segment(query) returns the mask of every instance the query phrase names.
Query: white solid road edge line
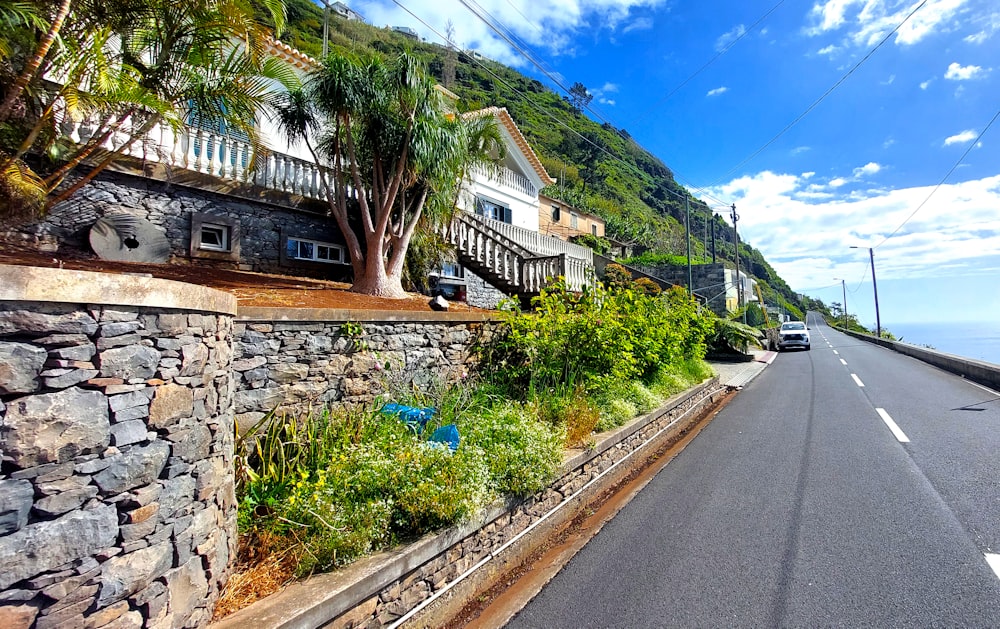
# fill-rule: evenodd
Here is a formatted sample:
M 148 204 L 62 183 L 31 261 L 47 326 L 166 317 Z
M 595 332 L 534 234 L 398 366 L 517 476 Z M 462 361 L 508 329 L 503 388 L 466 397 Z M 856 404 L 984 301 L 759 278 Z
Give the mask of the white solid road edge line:
M 908 438 L 883 408 L 876 408 L 875 410 L 899 442 L 904 443 L 910 442 L 909 438 Z
M 851 376 L 855 382 L 859 387 L 863 387 L 865 386 L 863 382 L 861 381 L 857 375 L 852 373 Z
M 987 562 L 991 568 L 998 578 L 1000 578 L 1000 554 L 988 553 L 984 553 Z

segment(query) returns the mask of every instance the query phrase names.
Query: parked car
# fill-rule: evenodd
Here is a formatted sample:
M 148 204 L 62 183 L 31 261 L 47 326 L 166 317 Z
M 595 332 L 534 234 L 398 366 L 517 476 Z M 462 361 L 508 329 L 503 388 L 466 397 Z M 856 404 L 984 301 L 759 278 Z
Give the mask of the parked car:
M 796 347 L 803 348 L 808 351 L 811 347 L 809 329 L 804 322 L 798 321 L 790 321 L 782 324 L 778 332 L 778 345 L 777 347 L 779 351 L 789 348 Z

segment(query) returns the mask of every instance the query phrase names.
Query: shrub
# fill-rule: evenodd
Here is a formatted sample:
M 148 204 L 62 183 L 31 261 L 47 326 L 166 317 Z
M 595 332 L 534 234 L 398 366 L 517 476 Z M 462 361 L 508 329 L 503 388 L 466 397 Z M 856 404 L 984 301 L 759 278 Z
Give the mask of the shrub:
M 533 418 L 525 407 L 508 402 L 475 418 L 470 417 L 459 425 L 464 446 L 474 447 L 489 455 L 484 455 L 489 473 L 489 489 L 497 494 L 526 495 L 543 489 L 562 460 L 563 434 L 559 429 L 547 426 Z

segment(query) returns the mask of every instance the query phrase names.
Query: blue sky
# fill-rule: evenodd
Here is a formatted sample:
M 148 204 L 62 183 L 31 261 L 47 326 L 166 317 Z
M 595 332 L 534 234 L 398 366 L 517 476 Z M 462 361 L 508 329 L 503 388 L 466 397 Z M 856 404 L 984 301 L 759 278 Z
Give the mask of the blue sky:
M 795 290 L 831 301 L 841 301 L 840 277 L 847 280 L 849 310 L 874 323 L 867 247 L 874 246 L 883 326 L 903 321 L 1000 319 L 1000 119 L 976 141 L 1000 110 L 1000 5 L 994 0 L 910 0 L 746 1 L 550 0 L 466 0 L 467 5 L 481 7 L 521 42 L 563 86 L 579 81 L 591 89 L 597 111 L 667 163 L 680 181 L 714 206 L 737 204 L 741 235 L 758 248 Z M 391 1 L 353 1 L 348 3 L 375 25 L 410 25 L 427 40 L 439 42 L 450 19 L 455 41 L 557 87 L 458 0 L 406 0 L 401 3 L 427 24 L 423 24 Z M 937 187 L 967 151 L 960 165 Z

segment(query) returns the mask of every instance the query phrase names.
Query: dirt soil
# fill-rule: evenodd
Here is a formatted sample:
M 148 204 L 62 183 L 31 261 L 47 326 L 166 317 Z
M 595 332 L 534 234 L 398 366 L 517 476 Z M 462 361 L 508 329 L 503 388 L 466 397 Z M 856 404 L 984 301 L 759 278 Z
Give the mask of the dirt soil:
M 178 264 L 144 264 L 101 260 L 93 254 L 62 249 L 56 254 L 49 254 L 7 243 L 0 243 L 0 264 L 48 267 L 111 273 L 149 274 L 153 277 L 179 281 L 206 286 L 236 295 L 239 307 L 273 307 L 408 311 L 431 311 L 428 296 L 412 293 L 403 299 L 390 299 L 368 296 L 350 292 L 350 284 L 307 278 L 219 269 L 196 265 Z M 482 311 L 460 302 L 450 302 L 449 312 Z

